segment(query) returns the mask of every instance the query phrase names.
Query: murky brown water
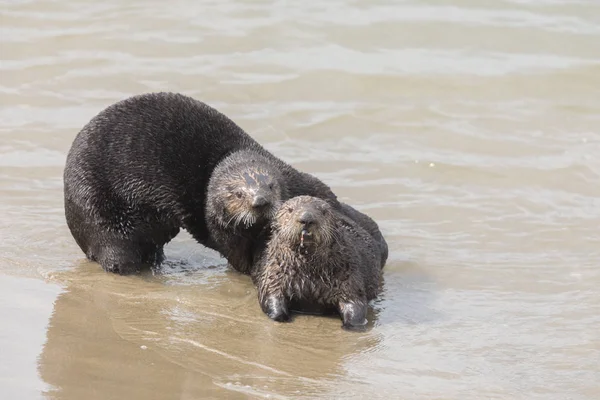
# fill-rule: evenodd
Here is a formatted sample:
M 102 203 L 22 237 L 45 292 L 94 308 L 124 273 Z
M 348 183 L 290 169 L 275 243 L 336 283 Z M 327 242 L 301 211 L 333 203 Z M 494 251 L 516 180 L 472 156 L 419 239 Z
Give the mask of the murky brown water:
M 394 1 L 274 2 L 264 1 L 5 1 L 0 1 L 1 70 L 0 98 L 0 399 L 196 399 L 200 398 L 515 399 L 600 399 L 600 4 L 597 0 Z M 158 90 L 182 91 L 221 109 L 276 154 L 329 183 L 340 197 L 378 220 L 392 250 L 385 271 L 385 292 L 375 306 L 373 328 L 364 334 L 343 332 L 338 319 L 299 315 L 292 324 L 274 324 L 261 313 L 250 279 L 228 271 L 220 259 L 183 234 L 165 249 L 170 262 L 161 276 L 120 277 L 103 273 L 97 264 L 87 263 L 66 228 L 62 206 L 62 171 L 67 150 L 78 130 L 102 108 L 129 95 Z

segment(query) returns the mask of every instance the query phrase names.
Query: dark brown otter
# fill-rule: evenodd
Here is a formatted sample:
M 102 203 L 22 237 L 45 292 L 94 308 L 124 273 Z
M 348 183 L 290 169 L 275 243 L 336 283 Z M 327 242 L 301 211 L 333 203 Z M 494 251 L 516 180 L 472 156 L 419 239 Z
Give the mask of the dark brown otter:
M 367 322 L 366 318 L 368 302 L 376 297 L 382 288 L 382 247 L 372 236 L 356 222 L 320 199 L 308 196 L 298 196 L 287 201 L 281 205 L 271 226 L 272 235 L 263 253 L 252 272 L 252 277 L 258 291 L 259 302 L 263 311 L 273 320 L 282 322 L 290 320 L 290 308 L 296 308 L 296 304 L 337 309 L 343 321 L 343 329 L 362 328 Z
M 210 237 L 209 246 L 217 250 L 227 259 L 230 266 L 239 272 L 248 274 L 254 262 L 254 255 L 261 252 L 269 235 L 269 226 L 283 200 L 289 197 L 287 184 L 278 168 L 268 159 L 253 150 L 235 152 L 223 160 L 215 169 L 209 181 L 206 198 L 206 222 Z
M 209 180 L 215 168 L 229 155 L 242 150 L 250 150 L 267 158 L 287 183 L 289 195 L 312 195 L 325 198 L 335 207 L 340 207 L 335 194 L 321 181 L 312 175 L 298 171 L 269 152 L 228 117 L 204 103 L 184 95 L 175 93 L 148 93 L 127 98 L 106 108 L 88 122 L 77 135 L 67 156 L 64 174 L 64 202 L 66 222 L 74 239 L 88 259 L 99 262 L 105 270 L 122 274 L 136 273 L 143 266 L 160 264 L 163 258 L 163 247 L 184 228 L 200 243 L 212 247 L 205 217 L 206 194 Z
M 219 163 L 212 174 L 207 188 L 206 221 L 210 236 L 210 246 L 224 255 L 233 269 L 246 274 L 250 273 L 257 256 L 262 252 L 270 235 L 270 225 L 281 203 L 290 198 L 288 186 L 295 188 L 295 193 L 308 191 L 308 189 L 298 190 L 298 182 L 286 181 L 276 165 L 270 159 L 252 150 L 242 150 L 232 154 Z M 387 244 L 376 222 L 365 214 L 344 203 L 340 203 L 340 211 L 353 220 L 370 234 L 380 246 L 381 254 L 381 265 L 383 268 L 388 256 Z M 327 193 L 319 193 L 319 188 L 315 186 L 314 191 L 326 198 Z

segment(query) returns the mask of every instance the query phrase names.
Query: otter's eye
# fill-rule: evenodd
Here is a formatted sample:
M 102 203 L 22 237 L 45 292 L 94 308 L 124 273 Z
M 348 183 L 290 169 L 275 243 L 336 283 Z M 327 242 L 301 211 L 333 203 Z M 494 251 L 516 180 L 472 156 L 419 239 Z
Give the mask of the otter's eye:
M 270 190 L 272 190 L 274 186 L 272 183 L 270 184 L 268 185 L 270 186 L 268 186 Z
M 293 208 L 291 207 L 289 207 L 288 206 L 287 211 L 291 213 L 292 211 L 293 213 Z
M 237 198 L 242 198 L 242 193 L 241 192 L 237 192 L 235 193 Z

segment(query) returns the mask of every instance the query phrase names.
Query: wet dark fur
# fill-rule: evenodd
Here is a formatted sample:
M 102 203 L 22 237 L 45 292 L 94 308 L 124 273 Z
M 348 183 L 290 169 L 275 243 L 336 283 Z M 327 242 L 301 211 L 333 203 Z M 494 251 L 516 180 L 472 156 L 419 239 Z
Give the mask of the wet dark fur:
M 355 209 L 351 206 L 345 203 L 340 203 L 341 211 L 348 217 L 355 221 L 358 225 L 369 233 L 377 243 L 379 245 L 381 257 L 381 267 L 384 267 L 388 257 L 389 252 L 387 243 L 376 222 L 369 216 Z
M 232 154 L 221 162 L 215 169 L 210 179 L 207 191 L 206 218 L 213 247 L 226 257 L 233 268 L 242 273 L 250 273 L 256 259 L 265 247 L 270 235 L 270 225 L 281 203 L 289 199 L 288 184 L 271 160 L 253 151 L 242 150 Z M 387 244 L 376 223 L 368 216 L 345 204 L 340 202 L 340 211 L 355 221 L 372 236 L 381 248 L 381 265 L 383 268 L 388 256 Z
M 326 185 L 313 176 L 298 171 L 271 154 L 225 115 L 195 99 L 177 93 L 150 93 L 131 97 L 111 105 L 96 116 L 78 133 L 68 154 L 64 174 L 64 196 L 66 221 L 74 239 L 89 259 L 100 263 L 105 270 L 125 274 L 137 272 L 144 265 L 158 265 L 163 259 L 163 246 L 178 234 L 180 228 L 184 228 L 200 243 L 211 247 L 205 217 L 206 188 L 213 170 L 223 159 L 235 151 L 249 149 L 269 159 L 278 169 L 287 183 L 290 196 L 308 194 L 328 199 L 335 207 L 340 207 L 336 197 Z
M 272 235 L 262 256 L 253 270 L 252 277 L 258 291 L 259 302 L 263 311 L 272 319 L 278 321 L 290 321 L 290 310 L 295 303 L 336 308 L 342 319 L 344 328 L 350 329 L 363 327 L 366 323 L 368 302 L 377 296 L 382 286 L 382 248 L 372 235 L 355 222 L 320 199 L 307 196 L 298 196 L 282 204 L 272 225 Z M 312 234 L 301 244 L 301 233 L 304 228 Z
M 254 255 L 261 252 L 269 235 L 269 226 L 282 201 L 289 198 L 288 186 L 277 166 L 270 159 L 252 151 L 243 150 L 232 154 L 221 162 L 215 169 L 208 184 L 206 206 L 206 221 L 210 236 L 211 246 L 224 255 L 232 268 L 242 273 L 249 273 L 254 262 Z

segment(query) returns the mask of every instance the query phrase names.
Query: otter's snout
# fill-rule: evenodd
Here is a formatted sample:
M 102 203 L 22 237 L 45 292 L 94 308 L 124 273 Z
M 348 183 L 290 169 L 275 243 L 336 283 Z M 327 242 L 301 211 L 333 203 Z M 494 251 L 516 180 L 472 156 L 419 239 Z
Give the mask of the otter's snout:
M 266 205 L 270 203 L 268 201 L 264 196 L 260 195 L 255 195 L 252 202 L 252 207 L 257 208 L 266 206 Z
M 316 215 L 313 213 L 309 211 L 303 211 L 305 212 L 301 213 L 297 220 L 300 224 L 301 224 L 306 228 L 313 224 L 316 220 Z

